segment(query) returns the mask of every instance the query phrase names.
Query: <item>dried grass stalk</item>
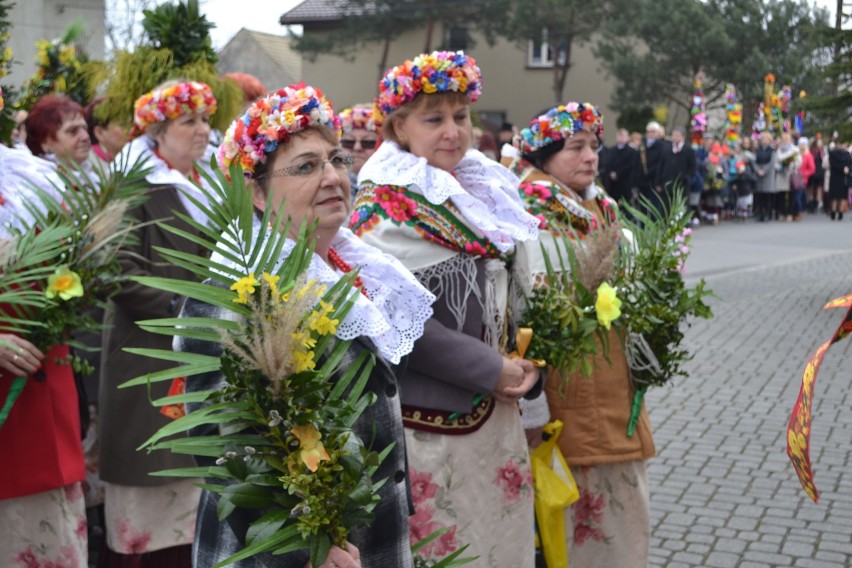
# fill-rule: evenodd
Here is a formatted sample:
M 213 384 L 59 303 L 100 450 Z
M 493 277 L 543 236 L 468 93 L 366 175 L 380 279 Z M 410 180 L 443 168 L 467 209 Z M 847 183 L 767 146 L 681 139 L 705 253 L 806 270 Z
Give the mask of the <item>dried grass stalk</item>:
M 102 243 L 107 238 L 114 234 L 118 229 L 128 207 L 127 201 L 120 200 L 108 203 L 91 221 L 85 231 L 84 246 L 81 253 L 84 256 L 88 254 Z
M 280 393 L 283 381 L 294 373 L 295 352 L 305 350 L 296 344 L 296 336 L 306 330 L 306 315 L 312 311 L 316 300 L 313 288 L 301 295 L 297 292 L 306 286 L 304 274 L 297 282 L 287 302 L 271 305 L 269 287 L 265 281 L 261 282 L 260 293 L 251 295 L 248 305 L 252 310 L 252 316 L 242 323 L 238 333 L 222 333 L 222 344 L 250 367 L 259 371 L 270 380 L 270 390 L 275 396 Z
M 587 290 L 594 291 L 604 282 L 611 280 L 617 257 L 622 228 L 620 223 L 612 223 L 592 232 L 588 237 L 581 241 L 571 241 L 579 267 L 578 279 Z

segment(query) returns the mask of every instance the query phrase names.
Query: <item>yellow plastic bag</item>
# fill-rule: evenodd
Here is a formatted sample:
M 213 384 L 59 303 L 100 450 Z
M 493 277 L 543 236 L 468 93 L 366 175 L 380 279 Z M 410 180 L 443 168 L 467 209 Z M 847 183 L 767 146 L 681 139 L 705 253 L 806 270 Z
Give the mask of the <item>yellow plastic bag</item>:
M 557 445 L 557 441 L 563 429 L 563 422 L 556 420 L 544 426 L 544 441 L 532 451 L 531 464 L 535 494 L 535 512 L 541 546 L 548 568 L 568 568 L 568 556 L 566 540 L 564 509 L 579 498 L 578 488 L 563 456 Z

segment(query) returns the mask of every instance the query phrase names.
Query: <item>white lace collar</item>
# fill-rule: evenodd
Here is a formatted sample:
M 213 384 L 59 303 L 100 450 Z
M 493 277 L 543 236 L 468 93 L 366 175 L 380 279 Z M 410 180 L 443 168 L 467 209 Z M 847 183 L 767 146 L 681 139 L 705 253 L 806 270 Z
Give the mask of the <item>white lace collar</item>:
M 538 235 L 539 220 L 526 212 L 518 194 L 519 179 L 506 168 L 475 150 L 469 150 L 452 174 L 428 164 L 427 160 L 403 150 L 393 141 L 385 141 L 363 166 L 358 177 L 359 184 L 366 181 L 381 185 L 403 186 L 412 191 L 420 193 L 433 204 L 440 204 L 450 199 L 467 221 L 487 238 L 502 252 L 509 252 L 517 241 L 535 240 Z
M 398 260 L 361 241 L 349 229 L 341 228 L 331 245 L 351 268 L 357 269 L 367 295 L 357 294 L 356 301 L 351 310 L 337 328 L 335 335 L 342 340 L 349 340 L 361 336 L 367 336 L 376 347 L 379 354 L 395 365 L 413 349 L 414 342 L 423 334 L 424 324 L 433 314 L 432 306 L 436 297 L 422 286 Z M 307 271 L 307 276 L 330 287 L 337 283 L 342 275 L 334 270 L 319 256 L 314 254 Z M 295 242 L 288 238 L 285 243 L 276 269 L 283 263 L 295 246 Z M 235 264 L 223 258 L 220 253 L 214 253 L 211 261 L 231 267 Z M 259 223 L 255 221 L 254 231 L 262 230 Z
M 182 204 L 193 219 L 201 223 L 207 223 L 208 219 L 198 207 L 188 199 L 184 192 L 188 193 L 197 199 L 205 202 L 206 198 L 196 185 L 180 172 L 172 168 L 154 153 L 154 143 L 146 134 L 136 138 L 124 146 L 120 153 L 126 155 L 124 163 L 134 164 L 138 159 L 143 158 L 147 160 L 147 166 L 153 169 L 144 179 L 154 186 L 172 186 L 182 190 L 178 192 Z M 202 158 L 196 162 L 197 166 L 208 174 L 213 175 L 210 168 L 210 159 L 215 150 L 212 146 L 208 145 Z M 200 182 L 206 187 L 206 183 L 202 176 Z M 114 160 L 120 160 L 117 156 Z

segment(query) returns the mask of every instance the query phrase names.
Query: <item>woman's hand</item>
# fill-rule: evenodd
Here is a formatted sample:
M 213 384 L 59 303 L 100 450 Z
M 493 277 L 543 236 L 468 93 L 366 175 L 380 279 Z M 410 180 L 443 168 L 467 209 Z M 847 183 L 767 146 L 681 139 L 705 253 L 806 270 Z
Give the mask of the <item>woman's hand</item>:
M 332 547 L 325 562 L 317 568 L 361 568 L 360 555 L 360 551 L 353 544 L 346 542 L 346 551 L 336 546 Z M 309 562 L 306 568 L 313 568 Z
M 500 378 L 492 394 L 496 399 L 504 402 L 513 403 L 523 396 L 535 385 L 539 378 L 539 369 L 530 361 L 523 359 L 510 359 L 504 356 L 503 361 L 503 367 Z
M 38 370 L 41 366 L 41 362 L 44 358 L 44 354 L 31 343 L 24 339 L 12 334 L 0 334 L 0 367 L 14 375 L 26 377 Z

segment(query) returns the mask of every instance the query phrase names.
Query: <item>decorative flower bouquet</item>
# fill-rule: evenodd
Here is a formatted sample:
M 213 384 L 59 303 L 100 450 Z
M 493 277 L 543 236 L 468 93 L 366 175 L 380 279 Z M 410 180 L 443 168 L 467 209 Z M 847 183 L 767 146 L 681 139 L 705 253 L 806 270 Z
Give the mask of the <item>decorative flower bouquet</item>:
M 127 210 L 143 199 L 147 187 L 144 178 L 148 171 L 142 162 L 132 163 L 118 162 L 109 169 L 88 174 L 82 172 L 57 174 L 64 187 L 54 187 L 61 199 L 38 187 L 32 186 L 32 200 L 24 203 L 20 221 L 8 228 L 11 236 L 0 248 L 0 300 L 7 308 L 0 316 L 0 329 L 20 334 L 44 352 L 54 345 L 64 344 L 83 350 L 91 349 L 73 340 L 71 332 L 100 330 L 100 324 L 89 315 L 118 287 L 121 271 L 116 256 L 118 249 L 132 237 L 131 232 L 135 226 L 126 215 Z M 26 382 L 26 377 L 17 377 L 0 412 L 0 427 Z M 73 353 L 67 362 L 78 372 L 91 373 L 91 365 Z
M 26 81 L 17 108 L 29 109 L 43 96 L 50 93 L 62 93 L 83 104 L 89 99 L 87 82 L 83 68 L 88 59 L 86 54 L 77 50 L 85 35 L 85 25 L 79 21 L 68 26 L 61 37 L 50 40 L 43 39 L 36 42 L 37 52 L 35 56 L 37 66 L 34 75 Z
M 618 252 L 618 239 L 609 233 L 621 231 L 620 225 L 612 223 L 581 241 L 566 237 L 555 240 L 556 260 L 542 247 L 546 269 L 547 285 L 534 288 L 527 299 L 527 306 L 522 318 L 524 325 L 533 329 L 533 335 L 528 352 L 529 358 L 545 360 L 550 367 L 570 373 L 580 370 L 586 377 L 593 373 L 593 361 L 602 346 L 605 357 L 608 353 L 610 325 L 620 316 L 621 301 L 617 295 L 617 289 L 610 285 Z
M 633 436 L 645 393 L 650 386 L 660 386 L 677 376 L 687 376 L 683 366 L 692 356 L 682 343 L 684 337 L 680 327 L 691 317 L 711 318 L 713 313 L 703 300 L 710 294 L 702 278 L 694 288 L 687 287 L 683 279 L 684 263 L 690 251 L 690 216 L 681 187 L 675 187 L 670 204 L 660 213 L 648 199 L 641 200 L 641 209 L 622 204 L 628 215 L 622 215 L 620 221 L 600 229 L 581 241 L 567 238 L 557 241 L 558 266 L 544 250 L 548 286 L 535 288 L 528 299 L 522 322 L 535 330 L 529 350 L 530 358 L 544 359 L 550 367 L 571 372 L 579 370 L 586 376 L 592 375 L 594 358 L 602 347 L 604 356 L 608 354 L 610 325 L 614 325 L 625 338 L 625 351 L 635 389 L 627 435 Z M 632 235 L 632 243 L 618 235 L 607 235 L 608 230 L 621 233 L 624 228 Z
M 305 276 L 313 251 L 308 227 L 303 226 L 295 243 L 287 242 L 286 231 L 267 230 L 280 225 L 282 212 L 274 219 L 269 206 L 260 224 L 255 220 L 251 195 L 238 164 L 233 164 L 228 177 L 215 167 L 216 178 L 201 172 L 209 186 L 207 203 L 195 202 L 212 221 L 209 227 L 181 214 L 202 236 L 190 235 L 164 224 L 163 229 L 185 235 L 216 255 L 210 258 L 161 249 L 163 257 L 205 279 L 205 283 L 146 277 L 133 278 L 140 283 L 179 294 L 212 306 L 211 317 L 171 318 L 138 322 L 144 330 L 176 336 L 182 341 L 206 346 L 203 353 L 132 348 L 132 353 L 180 363 L 177 367 L 125 382 L 124 387 L 187 377 L 188 392 L 153 401 L 156 406 L 188 404 L 190 412 L 159 430 L 143 447 L 193 455 L 202 466 L 164 471 L 159 475 L 207 478 L 204 488 L 217 494 L 219 518 L 222 522 L 238 508 L 256 510 L 256 519 L 248 526 L 246 548 L 217 565 L 222 566 L 262 553 L 280 554 L 308 548 L 313 566 L 323 564 L 332 545 L 343 546 L 350 530 L 369 525 L 381 483 L 370 479 L 390 448 L 368 449 L 353 431 L 353 425 L 375 396 L 363 391 L 374 362 L 374 354 L 365 350 L 346 369 L 340 366 L 351 342 L 337 339 L 333 334 L 357 298 L 354 271 L 328 290 Z M 285 261 L 279 260 L 285 247 L 293 247 Z M 211 388 L 193 391 L 193 384 Z M 188 429 L 198 436 L 182 437 Z
M 629 215 L 623 217 L 622 222 L 633 235 L 633 247 L 623 246 L 619 260 L 619 271 L 624 292 L 620 325 L 626 331 L 626 352 L 635 390 L 628 436 L 634 432 L 644 394 L 649 386 L 662 386 L 675 377 L 688 375 L 682 365 L 693 357 L 682 344 L 684 335 L 680 328 L 691 317 L 711 318 L 713 313 L 703 300 L 711 294 L 702 278 L 694 288 L 687 287 L 683 279 L 684 264 L 689 252 L 691 214 L 688 210 L 681 188 L 676 186 L 669 205 L 660 213 L 648 199 L 640 199 L 641 210 L 627 205 L 622 206 Z

